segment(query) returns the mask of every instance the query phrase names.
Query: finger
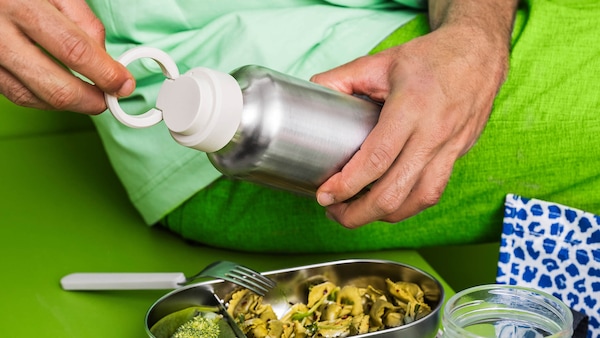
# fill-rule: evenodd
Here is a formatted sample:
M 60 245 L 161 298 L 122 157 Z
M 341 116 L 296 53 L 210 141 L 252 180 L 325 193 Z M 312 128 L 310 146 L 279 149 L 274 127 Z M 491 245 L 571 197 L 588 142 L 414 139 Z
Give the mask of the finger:
M 32 1 L 26 3 L 28 14 L 20 16 L 21 23 L 17 22 L 24 33 L 36 42 L 69 68 L 83 75 L 92 81 L 99 88 L 103 91 L 121 96 L 129 95 L 133 91 L 134 83 L 132 76 L 124 66 L 112 59 L 105 51 L 102 44 L 92 38 L 83 30 L 51 4 L 44 1 Z
M 436 132 L 432 122 L 419 125 L 413 129 L 407 128 L 410 136 L 407 140 L 398 146 L 397 156 L 384 160 L 392 163 L 379 164 L 380 169 L 366 168 L 367 162 L 362 166 L 364 170 L 360 170 L 360 164 L 357 165 L 355 177 L 345 177 L 347 184 L 363 184 L 358 181 L 354 182 L 351 180 L 360 179 L 360 174 L 365 175 L 374 170 L 379 170 L 377 183 L 376 181 L 367 193 L 352 201 L 331 206 L 328 210 L 331 216 L 344 226 L 351 227 L 356 227 L 376 220 L 385 219 L 399 210 L 432 160 L 438 155 L 441 149 L 449 146 L 439 142 L 432 134 Z M 374 142 L 386 143 L 393 138 L 385 135 Z M 391 127 L 390 132 L 394 132 L 399 136 L 398 128 Z M 389 125 L 385 120 L 383 125 Z M 454 148 L 450 154 L 455 154 Z M 417 118 L 413 113 L 412 118 Z M 395 123 L 391 120 L 389 124 Z
M 355 228 L 376 220 L 380 220 L 397 211 L 407 197 L 422 171 L 429 160 L 429 156 L 409 155 L 414 154 L 412 146 L 416 142 L 408 143 L 392 167 L 375 183 L 371 186 L 370 190 L 358 198 L 348 202 L 331 205 L 327 209 L 329 216 L 344 226 L 350 228 Z
M 380 219 L 384 221 L 395 223 L 416 215 L 426 209 L 438 204 L 449 181 L 456 158 L 447 156 L 442 156 L 443 152 L 442 150 L 439 156 L 435 157 L 424 169 L 419 179 L 413 187 L 406 198 L 394 212 Z
M 104 26 L 97 16 L 92 11 L 85 1 L 79 0 L 50 0 L 51 3 L 62 13 L 96 42 L 103 46 L 105 43 L 105 31 Z
M 392 126 L 388 124 L 382 124 L 377 126 L 369 135 L 361 147 L 344 167 L 325 182 L 318 190 L 318 200 L 321 205 L 325 206 L 335 203 L 342 202 L 354 196 L 365 187 L 379 179 L 390 167 L 394 162 L 397 156 L 406 140 L 401 138 L 392 139 L 386 135 L 391 135 Z M 322 194 L 328 194 L 329 202 L 324 200 Z
M 410 106 L 405 104 L 401 105 L 395 104 L 396 100 L 402 103 L 403 97 L 398 95 L 398 99 L 390 98 L 383 107 L 380 119 L 377 124 L 367 137 L 359 149 L 341 171 L 335 174 L 319 187 L 317 191 L 317 201 L 323 206 L 327 206 L 345 201 L 360 192 L 363 188 L 377 180 L 388 171 L 402 150 L 410 135 L 413 134 L 412 129 L 415 124 L 415 114 L 406 114 L 401 111 L 390 112 L 389 109 L 411 110 Z
M 37 97 L 25 86 L 16 78 L 0 65 L 0 92 L 12 102 L 20 106 L 41 109 L 51 109 L 52 107 Z
M 0 58 L 6 71 L 10 73 L 18 82 L 26 86 L 29 91 L 40 100 L 45 102 L 54 109 L 65 110 L 90 114 L 96 114 L 106 110 L 102 92 L 94 86 L 79 79 L 51 59 L 36 46 L 32 44 L 22 33 L 16 30 L 13 26 L 0 24 L 2 31 L 7 33 L 0 42 Z M 7 88 L 8 96 L 16 97 L 16 101 L 27 101 L 23 95 L 23 91 L 18 87 Z
M 346 227 L 353 228 L 378 220 L 390 222 L 397 222 L 417 214 L 425 209 L 438 203 L 451 175 L 453 166 L 459 155 L 459 148 L 453 143 L 449 143 L 441 147 L 423 151 L 417 149 L 425 144 L 423 140 L 411 140 L 401 154 L 394 166 L 378 182 L 373 185 L 368 193 L 349 203 L 343 203 L 329 207 L 328 212 L 331 217 Z

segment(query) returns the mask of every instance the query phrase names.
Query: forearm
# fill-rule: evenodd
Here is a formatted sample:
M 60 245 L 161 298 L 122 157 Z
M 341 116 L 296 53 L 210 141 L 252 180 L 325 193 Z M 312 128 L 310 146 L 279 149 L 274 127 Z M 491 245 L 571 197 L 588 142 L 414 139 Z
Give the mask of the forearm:
M 452 36 L 451 40 L 441 44 L 437 47 L 458 55 L 463 55 L 468 64 L 473 62 L 481 64 L 490 78 L 500 86 L 506 78 L 509 66 L 509 58 L 511 37 L 514 20 L 519 0 L 429 0 L 429 19 L 431 30 L 435 32 L 442 29 L 446 31 L 445 35 Z
M 431 29 L 435 30 L 444 25 L 458 25 L 468 30 L 473 34 L 481 34 L 493 44 L 504 44 L 508 49 L 515 15 L 519 0 L 429 0 L 429 20 Z

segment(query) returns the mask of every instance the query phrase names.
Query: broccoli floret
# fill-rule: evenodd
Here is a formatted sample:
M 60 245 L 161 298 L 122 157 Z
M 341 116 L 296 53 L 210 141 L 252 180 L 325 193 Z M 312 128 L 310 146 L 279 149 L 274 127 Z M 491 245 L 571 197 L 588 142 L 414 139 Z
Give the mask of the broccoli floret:
M 220 328 L 218 323 L 221 318 L 222 317 L 218 315 L 209 317 L 199 315 L 196 316 L 179 327 L 171 337 L 172 338 L 219 338 L 220 332 Z

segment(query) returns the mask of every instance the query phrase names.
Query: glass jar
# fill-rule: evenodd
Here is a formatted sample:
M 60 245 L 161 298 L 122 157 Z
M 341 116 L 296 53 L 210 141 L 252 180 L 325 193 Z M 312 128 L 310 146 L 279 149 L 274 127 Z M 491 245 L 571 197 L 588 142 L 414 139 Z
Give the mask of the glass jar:
M 442 318 L 443 330 L 442 338 L 482 338 L 495 337 L 504 338 L 571 337 L 573 332 L 572 326 L 573 318 L 570 309 L 556 297 L 534 289 L 508 285 L 493 284 L 473 287 L 462 291 L 450 298 L 445 306 Z

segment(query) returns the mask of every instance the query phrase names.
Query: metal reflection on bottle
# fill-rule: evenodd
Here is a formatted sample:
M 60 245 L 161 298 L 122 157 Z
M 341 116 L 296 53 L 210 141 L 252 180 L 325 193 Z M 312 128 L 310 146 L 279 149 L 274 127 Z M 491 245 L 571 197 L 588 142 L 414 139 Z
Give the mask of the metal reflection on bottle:
M 323 182 L 342 168 L 360 147 L 362 143 L 377 122 L 381 108 L 378 104 L 353 96 L 337 92 L 319 85 L 282 74 L 275 71 L 257 66 L 244 66 L 231 74 L 239 83 L 243 94 L 244 106 L 241 122 L 232 140 L 224 148 L 208 155 L 214 166 L 225 175 L 244 180 L 251 181 L 303 194 L 313 194 Z

